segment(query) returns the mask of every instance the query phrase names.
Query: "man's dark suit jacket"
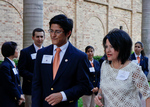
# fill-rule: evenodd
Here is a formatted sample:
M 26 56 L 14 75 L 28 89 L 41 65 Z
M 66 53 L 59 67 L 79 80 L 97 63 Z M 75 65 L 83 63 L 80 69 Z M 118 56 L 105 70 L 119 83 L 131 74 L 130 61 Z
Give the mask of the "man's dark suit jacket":
M 100 83 L 100 65 L 98 61 L 94 59 L 93 61 L 95 72 L 88 72 L 88 74 L 90 81 L 92 85 L 92 90 L 94 87 L 98 87 L 99 89 Z M 90 62 L 89 61 L 88 66 L 89 68 L 92 67 Z M 86 95 L 91 95 L 92 93 L 92 92 L 90 89 L 91 93 L 89 94 Z M 97 94 L 96 92 L 95 94 Z
M 147 76 L 149 71 L 148 66 L 148 58 L 144 56 L 141 55 L 140 60 L 140 66 L 141 66 L 143 71 L 146 76 Z M 132 54 L 131 55 L 130 59 L 132 60 L 136 60 L 135 54 L 134 53 Z
M 32 80 L 33 76 L 34 67 L 35 59 L 32 59 L 31 54 L 36 53 L 33 43 L 32 45 L 28 47 L 21 50 L 19 59 L 18 64 L 19 73 L 23 78 L 23 83 L 22 90 L 23 88 L 23 93 L 27 95 L 31 95 Z
M 59 92 L 64 91 L 67 97 L 67 101 L 60 102 L 60 103 L 54 106 L 55 107 L 77 107 L 78 105 L 78 98 L 80 97 L 90 89 L 88 88 L 91 88 L 89 84 L 89 80 L 87 75 L 86 72 L 86 71 L 90 70 L 88 68 L 87 62 L 88 63 L 87 55 L 83 52 L 77 49 L 69 42 L 68 48 L 67 49 L 61 62 L 56 75 L 55 79 L 53 81 L 53 62 L 52 60 L 50 64 L 48 63 L 42 63 L 43 55 L 49 55 L 53 56 L 53 45 L 51 45 L 45 48 L 39 50 L 37 54 L 37 59 L 36 59 L 34 72 L 32 88 L 32 107 L 53 107 L 47 103 L 44 99 L 51 94 Z
M 0 66 L 0 107 L 18 107 L 18 102 L 20 98 L 21 94 L 23 94 L 20 84 L 19 74 L 16 74 L 16 76 L 13 70 L 13 68 L 15 68 L 12 63 L 11 63 L 9 59 L 5 58 L 1 65 Z
M 105 54 L 100 58 L 99 62 L 100 66 L 100 70 L 102 65 L 102 64 L 105 59 L 106 59 L 106 55 Z

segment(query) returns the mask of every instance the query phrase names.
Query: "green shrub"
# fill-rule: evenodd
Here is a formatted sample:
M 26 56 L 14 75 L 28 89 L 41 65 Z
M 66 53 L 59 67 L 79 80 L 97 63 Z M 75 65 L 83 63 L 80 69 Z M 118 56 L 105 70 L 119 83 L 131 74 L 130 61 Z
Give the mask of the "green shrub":
M 93 58 L 98 61 L 100 60 L 102 56 L 94 56 Z
M 18 64 L 18 59 L 14 59 L 13 61 L 14 61 L 17 67 Z M 4 61 L 0 60 L 0 64 Z
M 4 61 L 0 61 L 0 65 L 2 62 Z
M 78 107 L 83 107 L 83 103 L 82 98 L 79 98 L 78 103 Z M 97 104 L 96 107 L 98 107 Z
M 82 98 L 79 98 L 78 103 L 78 107 L 83 107 L 83 103 Z
M 13 61 L 14 61 L 17 67 L 18 64 L 18 59 L 14 59 Z

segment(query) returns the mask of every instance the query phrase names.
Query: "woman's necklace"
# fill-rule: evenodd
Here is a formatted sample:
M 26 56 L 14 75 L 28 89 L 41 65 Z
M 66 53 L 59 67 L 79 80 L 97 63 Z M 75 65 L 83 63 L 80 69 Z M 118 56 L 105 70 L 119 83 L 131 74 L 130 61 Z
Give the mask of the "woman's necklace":
M 123 64 L 122 63 L 118 69 L 114 68 L 113 63 L 114 62 L 111 63 L 113 70 L 116 69 L 118 71 L 122 68 Z

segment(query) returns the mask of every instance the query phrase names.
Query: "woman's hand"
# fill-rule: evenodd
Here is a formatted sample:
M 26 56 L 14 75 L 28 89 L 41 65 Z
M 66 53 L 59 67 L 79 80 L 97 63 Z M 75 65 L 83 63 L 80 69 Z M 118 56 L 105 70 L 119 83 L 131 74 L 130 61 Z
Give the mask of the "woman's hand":
M 23 104 L 21 103 L 25 101 L 24 95 L 22 94 L 19 100 L 19 105 Z
M 102 101 L 101 103 L 102 96 L 98 94 L 94 99 L 94 100 L 96 104 L 96 105 L 101 106 L 103 106 Z

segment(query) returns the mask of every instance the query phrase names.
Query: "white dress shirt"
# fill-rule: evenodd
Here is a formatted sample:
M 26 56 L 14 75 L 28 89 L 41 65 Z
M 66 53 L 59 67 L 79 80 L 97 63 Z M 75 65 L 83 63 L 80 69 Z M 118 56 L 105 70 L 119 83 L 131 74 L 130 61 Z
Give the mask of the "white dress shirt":
M 134 53 L 137 61 L 137 57 L 141 57 L 141 53 L 140 55 L 138 55 L 135 53 Z M 140 65 L 140 63 L 137 63 L 137 65 Z
M 40 48 L 34 44 L 34 47 L 36 52 L 36 54 L 38 50 L 42 48 L 42 45 Z
M 60 47 L 59 47 L 61 50 L 59 54 L 60 54 L 60 64 L 63 58 L 67 48 L 68 48 L 69 42 L 67 40 L 67 43 Z M 63 98 L 62 101 L 67 101 L 67 98 L 65 93 L 64 92 L 64 91 L 59 92 L 61 93 Z M 53 60 L 55 55 L 56 51 L 56 48 L 59 48 L 55 45 L 54 44 L 53 53 Z

